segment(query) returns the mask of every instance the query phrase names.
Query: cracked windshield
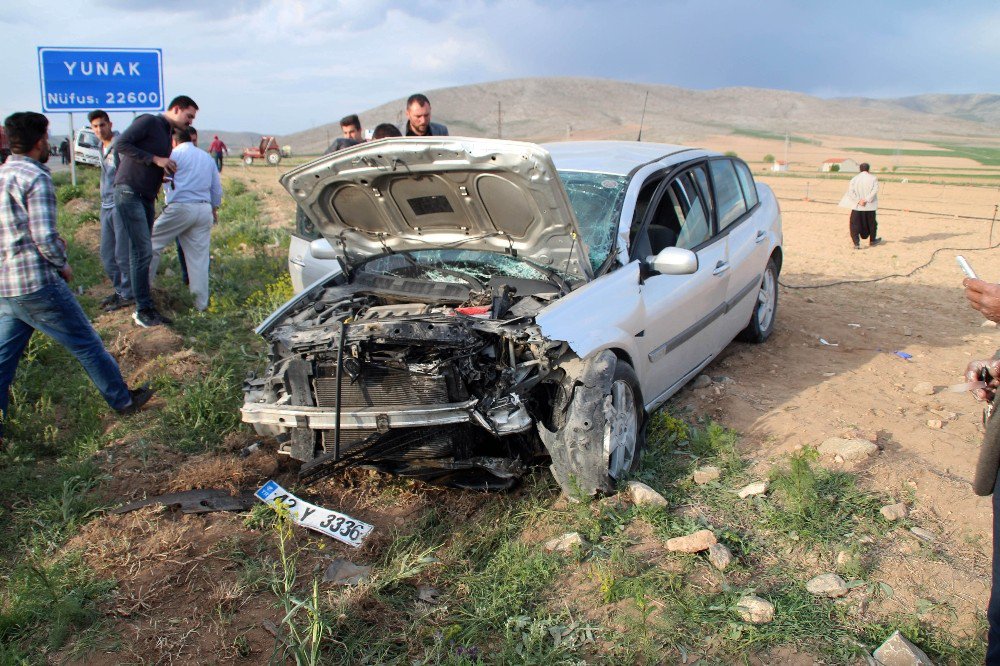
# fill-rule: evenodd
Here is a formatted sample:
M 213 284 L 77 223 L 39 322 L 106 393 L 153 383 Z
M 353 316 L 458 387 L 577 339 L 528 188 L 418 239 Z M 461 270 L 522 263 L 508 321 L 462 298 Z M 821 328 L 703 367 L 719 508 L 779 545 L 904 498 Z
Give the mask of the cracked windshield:
M 549 281 L 548 274 L 525 260 L 489 251 L 453 249 L 438 249 L 403 252 L 376 258 L 364 265 L 363 270 L 367 272 L 405 278 L 423 278 L 438 282 L 472 283 L 475 288 L 482 288 L 475 282 L 485 283 L 495 276 L 510 277 L 532 280 Z
M 628 181 L 627 177 L 600 173 L 586 172 L 560 171 L 559 175 L 567 192 L 572 209 L 579 225 L 582 237 L 589 251 L 589 257 L 592 266 L 596 271 L 607 259 L 612 247 L 622 202 Z

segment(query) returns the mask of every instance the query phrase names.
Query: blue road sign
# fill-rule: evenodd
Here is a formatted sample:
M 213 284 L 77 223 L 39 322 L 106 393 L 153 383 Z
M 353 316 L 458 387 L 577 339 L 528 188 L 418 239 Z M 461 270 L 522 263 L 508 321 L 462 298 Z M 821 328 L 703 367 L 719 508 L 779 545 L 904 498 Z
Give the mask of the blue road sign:
M 161 49 L 67 48 L 59 47 L 38 47 L 40 82 L 43 112 L 87 111 L 99 108 L 109 111 L 159 111 L 164 109 Z

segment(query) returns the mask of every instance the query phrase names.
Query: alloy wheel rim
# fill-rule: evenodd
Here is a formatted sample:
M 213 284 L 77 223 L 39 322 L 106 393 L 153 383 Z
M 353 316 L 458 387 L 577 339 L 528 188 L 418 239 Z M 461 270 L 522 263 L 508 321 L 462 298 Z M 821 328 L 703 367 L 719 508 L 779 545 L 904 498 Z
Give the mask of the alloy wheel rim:
M 612 383 L 610 411 L 605 429 L 604 443 L 608 461 L 609 476 L 617 480 L 630 469 L 635 456 L 638 437 L 638 416 L 632 387 L 622 379 Z
M 775 293 L 775 281 L 772 269 L 768 268 L 765 272 L 758 295 L 758 301 L 757 316 L 758 326 L 761 331 L 766 331 L 769 327 L 774 313 Z

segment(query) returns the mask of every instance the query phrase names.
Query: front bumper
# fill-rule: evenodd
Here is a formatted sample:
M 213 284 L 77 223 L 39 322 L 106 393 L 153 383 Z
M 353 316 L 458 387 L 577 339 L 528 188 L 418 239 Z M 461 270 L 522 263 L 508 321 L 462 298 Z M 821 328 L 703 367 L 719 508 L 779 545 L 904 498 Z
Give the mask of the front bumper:
M 381 407 L 341 410 L 340 427 L 345 430 L 379 430 L 442 425 L 480 421 L 473 416 L 476 399 L 461 402 L 432 405 L 403 405 L 388 409 Z M 243 421 L 247 423 L 288 428 L 307 428 L 313 430 L 334 430 L 336 426 L 336 410 L 326 407 L 286 406 L 264 403 L 245 403 L 241 411 Z

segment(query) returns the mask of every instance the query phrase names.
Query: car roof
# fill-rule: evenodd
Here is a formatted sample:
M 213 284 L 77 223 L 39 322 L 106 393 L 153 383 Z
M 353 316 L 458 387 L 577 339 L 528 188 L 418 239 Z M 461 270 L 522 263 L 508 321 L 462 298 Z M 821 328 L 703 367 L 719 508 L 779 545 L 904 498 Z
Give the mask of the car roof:
M 645 142 L 617 141 L 587 141 L 585 142 L 560 142 L 541 144 L 551 155 L 557 169 L 568 171 L 588 171 L 619 175 L 627 175 L 643 165 L 659 161 L 674 155 L 675 159 L 667 160 L 667 164 L 713 153 L 704 150 L 677 145 Z

